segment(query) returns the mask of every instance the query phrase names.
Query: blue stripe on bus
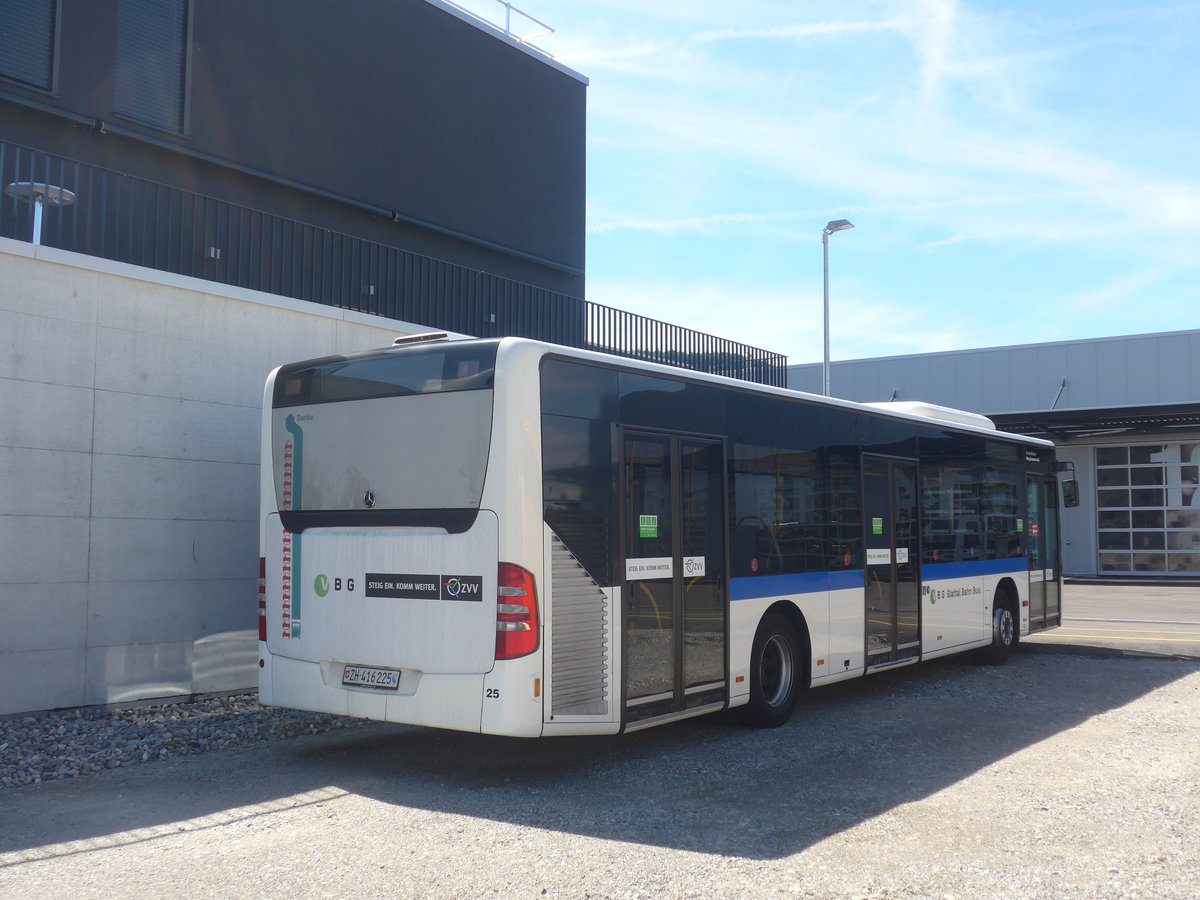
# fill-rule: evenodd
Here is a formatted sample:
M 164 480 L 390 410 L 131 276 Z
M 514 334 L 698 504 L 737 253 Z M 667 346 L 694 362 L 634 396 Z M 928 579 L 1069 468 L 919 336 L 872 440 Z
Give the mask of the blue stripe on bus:
M 1028 560 L 1022 556 L 1013 558 L 945 563 L 928 563 L 922 566 L 922 577 L 924 581 L 991 575 L 1024 573 L 1028 571 Z
M 834 572 L 801 573 L 733 578 L 730 584 L 731 597 L 732 601 L 811 593 L 823 593 L 831 590 L 860 589 L 864 588 L 864 570 L 849 570 Z
M 732 578 L 730 583 L 731 601 L 864 588 L 864 570 L 844 570 L 836 572 L 799 573 Z M 1018 574 L 1028 571 L 1028 562 L 1024 557 L 1007 559 L 983 560 L 949 563 L 925 564 L 922 568 L 922 581 L 931 581 L 1004 574 Z

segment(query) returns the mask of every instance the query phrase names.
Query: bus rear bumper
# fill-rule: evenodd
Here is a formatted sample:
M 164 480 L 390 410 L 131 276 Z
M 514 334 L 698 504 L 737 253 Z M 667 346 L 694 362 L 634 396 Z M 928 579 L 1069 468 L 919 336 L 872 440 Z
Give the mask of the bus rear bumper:
M 402 676 L 401 693 L 386 690 L 345 686 L 330 676 L 330 672 L 340 672 L 341 666 L 301 660 L 270 654 L 263 654 L 259 677 L 260 701 L 266 705 L 373 720 L 474 732 L 480 732 L 485 675 L 475 674 L 440 675 L 425 673 L 406 673 Z

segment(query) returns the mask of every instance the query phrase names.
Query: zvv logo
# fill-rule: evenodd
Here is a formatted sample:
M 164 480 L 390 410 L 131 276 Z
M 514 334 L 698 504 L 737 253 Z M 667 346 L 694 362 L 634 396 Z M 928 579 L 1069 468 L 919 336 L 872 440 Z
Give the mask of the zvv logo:
M 482 601 L 482 576 L 450 576 L 443 579 L 442 584 L 442 599 L 446 600 L 467 601 Z

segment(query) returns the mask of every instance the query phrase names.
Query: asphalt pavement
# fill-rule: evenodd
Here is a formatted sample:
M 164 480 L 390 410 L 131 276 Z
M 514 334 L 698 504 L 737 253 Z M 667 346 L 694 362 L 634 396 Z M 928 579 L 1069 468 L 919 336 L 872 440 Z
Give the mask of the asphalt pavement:
M 1061 627 L 1031 636 L 1027 641 L 1039 647 L 1067 649 L 1077 652 L 1089 651 L 1200 658 L 1200 581 L 1192 579 L 1170 580 L 1119 580 L 1074 578 L 1066 580 L 1063 596 L 1063 621 Z

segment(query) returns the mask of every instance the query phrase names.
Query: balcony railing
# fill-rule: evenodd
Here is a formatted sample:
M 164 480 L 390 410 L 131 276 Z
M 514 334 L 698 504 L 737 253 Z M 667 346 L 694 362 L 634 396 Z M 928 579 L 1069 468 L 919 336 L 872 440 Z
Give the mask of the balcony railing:
M 164 271 L 477 336 L 520 336 L 780 386 L 786 384 L 786 356 L 372 241 L 10 143 L 0 142 L 0 185 L 13 187 L 0 194 L 0 235 Z M 34 235 L 34 199 L 40 195 L 72 200 L 68 205 L 45 203 L 37 217 L 41 234 Z

